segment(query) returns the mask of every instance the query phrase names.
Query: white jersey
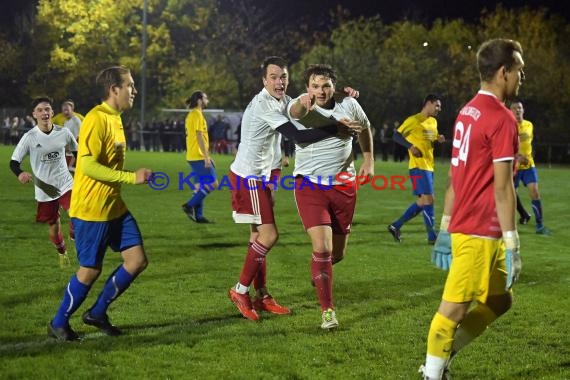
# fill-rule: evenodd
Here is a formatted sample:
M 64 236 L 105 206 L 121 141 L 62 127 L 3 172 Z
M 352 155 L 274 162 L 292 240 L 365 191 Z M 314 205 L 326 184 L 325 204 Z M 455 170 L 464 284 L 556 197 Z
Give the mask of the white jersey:
M 64 127 L 69 129 L 71 132 L 76 141 L 78 140 L 79 133 L 81 125 L 81 119 L 75 115 L 72 115 L 72 117 L 68 119 L 64 122 Z
M 274 149 L 274 158 L 271 167 L 272 170 L 278 169 L 282 169 L 282 156 L 283 156 L 281 147 L 282 139 L 282 135 L 278 133 L 276 140 L 275 138 Z
M 66 128 L 54 125 L 52 131 L 47 135 L 36 126 L 22 136 L 13 153 L 11 159 L 21 163 L 26 156 L 30 155 L 30 164 L 34 175 L 35 191 L 35 197 L 37 201 L 42 202 L 50 201 L 58 198 L 72 188 L 73 179 L 67 167 L 65 156 L 65 150 L 68 145 L 71 151 L 77 151 L 77 143 L 70 131 Z M 54 193 L 54 188 L 57 189 Z
M 302 175 L 314 183 L 326 185 L 336 185 L 346 183 L 347 180 L 353 181 L 356 173 L 354 166 L 352 152 L 352 138 L 344 139 L 336 137 L 330 137 L 311 144 L 296 145 L 294 176 Z M 359 122 L 366 128 L 370 128 L 370 123 L 360 104 L 353 97 L 346 97 L 340 102 L 335 102 L 333 109 L 326 109 L 315 105 L 311 112 L 318 112 L 326 118 L 339 120 L 344 118 Z M 299 129 L 306 129 L 302 124 L 290 117 L 291 121 Z M 290 101 L 286 114 L 290 115 L 290 109 L 295 101 Z M 341 173 L 347 173 L 342 176 L 343 181 L 338 181 L 336 176 Z
M 278 154 L 281 158 L 280 150 L 275 149 L 279 135 L 276 128 L 290 121 L 285 115 L 285 111 L 287 104 L 291 98 L 286 95 L 279 100 L 270 95 L 265 88 L 254 97 L 247 107 L 242 117 L 241 132 L 241 139 L 235 159 L 229 168 L 232 172 L 241 177 L 254 176 L 269 178 L 270 172 Z

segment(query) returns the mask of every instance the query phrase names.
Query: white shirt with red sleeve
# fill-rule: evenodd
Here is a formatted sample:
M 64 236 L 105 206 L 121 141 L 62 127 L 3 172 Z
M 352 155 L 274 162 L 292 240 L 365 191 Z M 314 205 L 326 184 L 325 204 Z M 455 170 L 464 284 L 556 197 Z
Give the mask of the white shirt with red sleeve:
M 516 121 L 511 111 L 491 93 L 484 91 L 479 91 L 477 95 L 461 109 L 455 123 L 451 163 L 451 180 L 455 195 L 449 231 L 452 232 L 491 238 L 500 238 L 502 234 L 496 210 L 494 187 L 494 162 L 513 161 L 518 150 L 518 134 Z

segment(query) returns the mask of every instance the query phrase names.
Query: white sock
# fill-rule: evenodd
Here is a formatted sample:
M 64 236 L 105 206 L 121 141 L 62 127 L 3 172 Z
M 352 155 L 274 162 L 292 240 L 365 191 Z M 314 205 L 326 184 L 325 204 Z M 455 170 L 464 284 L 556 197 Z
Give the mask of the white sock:
M 249 288 L 250 287 L 245 286 L 238 282 L 235 287 L 236 292 L 240 294 L 246 294 L 248 292 Z
M 437 357 L 427 354 L 426 359 L 425 365 L 424 374 L 428 379 L 441 380 L 443 373 L 447 360 L 442 358 Z

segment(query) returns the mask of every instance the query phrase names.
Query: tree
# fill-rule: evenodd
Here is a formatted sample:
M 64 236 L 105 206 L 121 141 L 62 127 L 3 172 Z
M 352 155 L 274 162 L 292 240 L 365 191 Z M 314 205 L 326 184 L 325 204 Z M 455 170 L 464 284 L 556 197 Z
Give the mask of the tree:
M 129 67 L 135 77 L 140 73 L 142 46 L 141 40 L 142 28 L 142 12 L 143 0 L 125 1 L 103 0 L 99 1 L 79 2 L 72 0 L 40 0 L 36 22 L 34 51 L 38 52 L 37 64 L 28 84 L 28 93 L 48 93 L 59 99 L 69 96 L 75 97 L 79 103 L 91 105 L 99 101 L 93 85 L 96 72 L 108 65 L 119 64 Z M 148 104 L 152 107 L 163 95 L 164 87 L 177 60 L 176 52 L 171 35 L 182 29 L 190 31 L 200 29 L 205 23 L 213 4 L 211 0 L 149 0 L 148 45 L 146 51 L 149 95 Z
M 546 8 L 537 9 L 524 8 L 516 10 L 498 6 L 492 13 L 484 14 L 481 20 L 482 29 L 480 35 L 481 41 L 498 36 L 505 36 L 519 41 L 523 47 L 526 79 L 522 86 L 519 94 L 525 103 L 526 116 L 533 120 L 544 142 L 550 136 L 552 142 L 570 140 L 570 132 L 566 126 L 570 104 L 569 92 L 570 94 L 570 47 L 568 43 L 570 39 L 570 27 L 566 21 L 559 16 L 551 14 Z

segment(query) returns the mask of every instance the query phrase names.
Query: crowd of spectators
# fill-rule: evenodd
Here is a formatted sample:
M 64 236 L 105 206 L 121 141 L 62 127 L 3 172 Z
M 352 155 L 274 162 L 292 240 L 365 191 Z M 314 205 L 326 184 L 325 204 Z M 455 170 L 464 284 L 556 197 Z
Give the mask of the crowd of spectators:
M 156 151 L 171 152 L 183 152 L 185 149 L 185 130 L 183 118 L 173 118 L 175 119 L 155 120 L 145 123 L 145 127 L 141 134 L 141 124 L 139 120 L 131 119 L 126 124 L 127 131 L 126 136 L 129 149 L 134 150 Z M 229 118 L 221 114 L 207 118 L 208 126 L 208 132 L 211 146 L 209 151 L 222 154 L 231 154 L 235 153 L 239 137 L 238 126 L 234 120 L 233 126 Z

